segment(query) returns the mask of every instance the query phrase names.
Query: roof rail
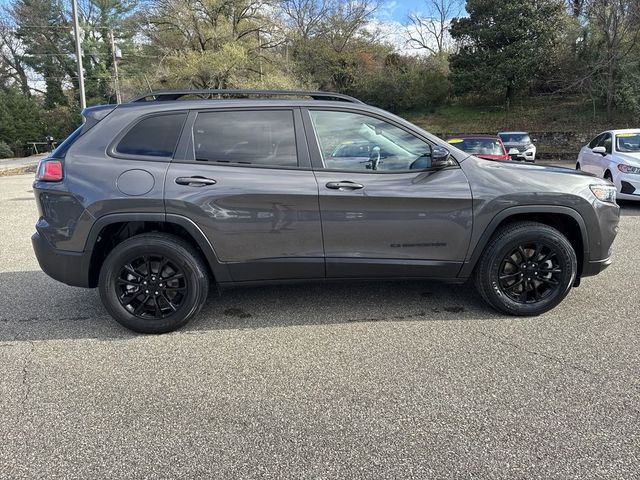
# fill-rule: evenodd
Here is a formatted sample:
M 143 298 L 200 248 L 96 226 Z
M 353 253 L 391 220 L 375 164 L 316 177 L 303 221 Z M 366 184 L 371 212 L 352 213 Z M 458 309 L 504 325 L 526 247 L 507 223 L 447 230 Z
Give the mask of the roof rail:
M 310 97 L 315 100 L 345 101 L 346 102 L 362 104 L 363 102 L 353 97 L 338 93 L 331 92 L 309 91 L 277 90 L 254 90 L 232 89 L 205 89 L 203 90 L 181 90 L 153 91 L 132 99 L 129 103 L 157 101 L 170 101 L 177 100 L 185 96 L 191 95 L 202 96 L 202 99 L 220 99 L 227 96 L 245 97 L 246 98 L 256 96 L 287 96 Z

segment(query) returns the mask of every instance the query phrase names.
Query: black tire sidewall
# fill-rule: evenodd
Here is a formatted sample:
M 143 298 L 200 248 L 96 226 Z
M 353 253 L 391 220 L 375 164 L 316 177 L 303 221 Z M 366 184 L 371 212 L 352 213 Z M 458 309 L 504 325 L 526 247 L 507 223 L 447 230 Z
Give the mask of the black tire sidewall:
M 105 307 L 112 317 L 119 323 L 125 327 L 140 333 L 165 333 L 175 330 L 188 322 L 192 316 L 198 312 L 204 302 L 203 295 L 203 281 L 208 281 L 191 253 L 179 244 L 162 239 L 158 240 L 151 238 L 138 238 L 134 237 L 120 244 L 108 255 L 101 269 L 99 283 L 100 296 Z M 162 319 L 145 319 L 137 317 L 126 310 L 119 302 L 115 285 L 115 281 L 123 266 L 130 261 L 138 257 L 149 254 L 165 256 L 175 263 L 185 276 L 187 291 L 186 297 L 178 310 L 170 315 Z

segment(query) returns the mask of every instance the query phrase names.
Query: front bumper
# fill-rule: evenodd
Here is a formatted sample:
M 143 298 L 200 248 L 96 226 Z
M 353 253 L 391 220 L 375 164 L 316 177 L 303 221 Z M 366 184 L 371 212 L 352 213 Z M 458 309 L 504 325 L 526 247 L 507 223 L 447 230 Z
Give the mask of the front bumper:
M 83 287 L 87 288 L 90 287 L 89 277 L 90 253 L 80 252 L 72 252 L 53 248 L 45 238 L 37 232 L 32 237 L 32 243 L 35 254 L 41 268 L 46 274 L 54 279 L 71 286 Z
M 612 261 L 611 256 L 603 260 L 592 261 L 584 262 L 581 277 L 585 277 L 594 276 L 600 273 L 604 270 L 611 265 Z
M 625 200 L 640 200 L 640 175 L 619 173 L 615 180 L 615 185 L 617 189 L 617 198 Z
M 535 160 L 536 151 L 534 150 L 531 150 L 527 151 L 518 153 L 520 154 L 514 155 L 514 159 L 519 160 L 523 160 L 529 162 L 534 162 Z

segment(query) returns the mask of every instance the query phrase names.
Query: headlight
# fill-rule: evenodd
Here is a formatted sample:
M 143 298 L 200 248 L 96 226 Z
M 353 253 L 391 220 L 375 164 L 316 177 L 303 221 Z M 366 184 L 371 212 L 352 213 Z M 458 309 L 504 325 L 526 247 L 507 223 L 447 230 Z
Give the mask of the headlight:
M 603 202 L 611 203 L 615 203 L 616 197 L 616 189 L 614 186 L 606 185 L 590 185 L 590 188 L 595 197 L 599 200 Z
M 640 174 L 640 168 L 638 167 L 629 166 L 629 165 L 618 164 L 617 167 L 620 172 L 630 174 Z

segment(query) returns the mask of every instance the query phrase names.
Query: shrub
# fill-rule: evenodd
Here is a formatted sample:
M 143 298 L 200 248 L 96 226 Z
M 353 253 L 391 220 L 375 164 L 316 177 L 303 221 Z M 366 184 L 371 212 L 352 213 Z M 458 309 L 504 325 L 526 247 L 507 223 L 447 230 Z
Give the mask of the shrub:
M 14 156 L 14 153 L 6 143 L 2 141 L 0 141 L 0 158 L 10 158 Z

